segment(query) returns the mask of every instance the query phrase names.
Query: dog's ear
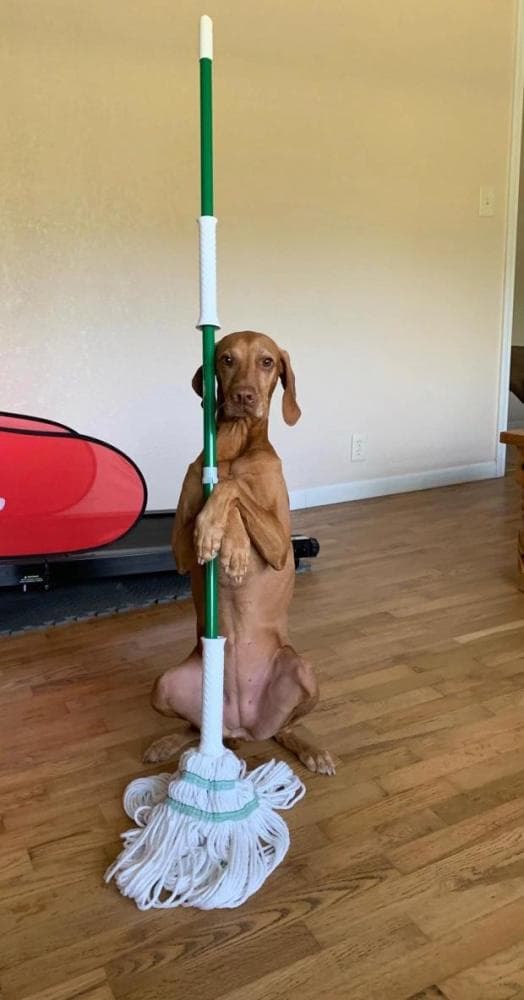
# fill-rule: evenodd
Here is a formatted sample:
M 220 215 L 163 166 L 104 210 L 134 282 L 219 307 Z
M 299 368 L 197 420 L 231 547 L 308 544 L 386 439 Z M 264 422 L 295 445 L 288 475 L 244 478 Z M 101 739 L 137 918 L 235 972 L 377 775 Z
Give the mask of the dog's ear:
M 201 365 L 195 373 L 192 380 L 192 387 L 196 394 L 201 398 L 203 398 L 203 370 Z
M 290 361 L 289 354 L 285 351 L 281 349 L 280 356 L 280 378 L 284 391 L 282 401 L 282 410 L 284 421 L 291 426 L 295 425 L 301 416 L 301 411 L 296 399 L 295 376 Z
M 201 365 L 195 373 L 192 380 L 192 387 L 196 394 L 203 400 L 203 369 Z M 224 403 L 224 398 L 220 380 L 217 380 L 217 409 L 220 410 Z

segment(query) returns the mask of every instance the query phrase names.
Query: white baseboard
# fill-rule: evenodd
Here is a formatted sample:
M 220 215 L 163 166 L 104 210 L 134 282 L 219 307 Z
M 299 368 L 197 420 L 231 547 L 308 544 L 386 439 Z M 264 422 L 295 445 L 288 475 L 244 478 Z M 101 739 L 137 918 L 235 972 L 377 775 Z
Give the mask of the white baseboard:
M 479 480 L 495 478 L 497 474 L 497 465 L 495 461 L 467 465 L 374 479 L 340 483 L 291 491 L 290 496 L 291 510 L 297 510 L 407 492 L 452 485 Z

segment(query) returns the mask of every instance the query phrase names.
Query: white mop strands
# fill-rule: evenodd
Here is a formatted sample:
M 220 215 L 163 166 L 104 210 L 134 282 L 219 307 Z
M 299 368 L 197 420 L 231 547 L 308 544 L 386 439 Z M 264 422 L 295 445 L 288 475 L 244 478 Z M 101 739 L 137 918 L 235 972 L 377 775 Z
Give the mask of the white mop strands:
M 122 894 L 132 898 L 140 910 L 158 907 L 192 906 L 203 909 L 232 908 L 241 905 L 257 890 L 286 855 L 289 845 L 289 828 L 274 809 L 290 809 L 304 794 L 305 788 L 286 763 L 271 761 L 246 774 L 246 764 L 222 746 L 221 733 L 213 732 L 213 703 L 223 684 L 219 661 L 223 651 L 223 640 L 204 639 L 204 688 L 204 717 L 208 703 L 210 719 L 202 725 L 207 728 L 206 746 L 182 754 L 178 772 L 134 780 L 126 789 L 123 808 L 138 826 L 123 835 L 124 848 L 105 876 L 107 882 L 114 877 Z
M 303 796 L 304 788 L 286 764 L 273 761 L 258 768 L 247 777 L 245 765 L 228 750 L 218 760 L 210 760 L 196 751 L 184 754 L 176 775 L 163 774 L 134 781 L 127 787 L 123 807 L 139 826 L 124 835 L 124 849 L 106 876 L 106 882 L 114 876 L 122 895 L 132 897 L 140 910 L 158 907 L 192 906 L 203 909 L 232 908 L 242 904 L 257 891 L 286 854 L 289 846 L 289 832 L 286 824 L 274 809 L 288 809 Z

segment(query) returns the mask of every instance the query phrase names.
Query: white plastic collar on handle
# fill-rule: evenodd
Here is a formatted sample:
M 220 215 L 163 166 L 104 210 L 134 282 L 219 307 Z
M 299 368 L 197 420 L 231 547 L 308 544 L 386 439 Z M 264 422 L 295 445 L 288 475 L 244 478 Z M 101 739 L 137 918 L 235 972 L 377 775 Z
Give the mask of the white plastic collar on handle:
M 213 24 L 211 19 L 208 15 L 203 15 L 200 20 L 200 59 L 204 58 L 213 59 Z
M 216 264 L 216 231 L 217 219 L 213 216 L 201 216 L 198 220 L 200 236 L 200 317 L 197 325 L 198 329 L 208 325 L 219 329 L 220 325 L 217 315 L 217 287 Z
M 203 651 L 203 680 L 200 752 L 212 757 L 219 757 L 224 753 L 223 737 L 223 701 L 224 679 L 224 649 L 226 640 L 223 636 L 213 639 L 203 637 L 202 641 Z
M 218 470 L 216 466 L 204 466 L 202 472 L 202 485 L 208 485 L 210 484 L 215 485 L 219 482 Z

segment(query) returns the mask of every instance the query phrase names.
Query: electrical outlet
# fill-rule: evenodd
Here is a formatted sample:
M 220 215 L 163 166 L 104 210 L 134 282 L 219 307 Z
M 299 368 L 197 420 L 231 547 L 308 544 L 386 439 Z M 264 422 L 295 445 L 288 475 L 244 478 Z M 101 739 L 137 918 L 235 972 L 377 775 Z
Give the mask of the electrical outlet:
M 367 437 L 361 433 L 353 433 L 351 441 L 351 461 L 353 462 L 366 460 Z
M 479 204 L 479 216 L 494 216 L 495 196 L 495 191 L 493 186 L 482 186 L 480 189 Z

